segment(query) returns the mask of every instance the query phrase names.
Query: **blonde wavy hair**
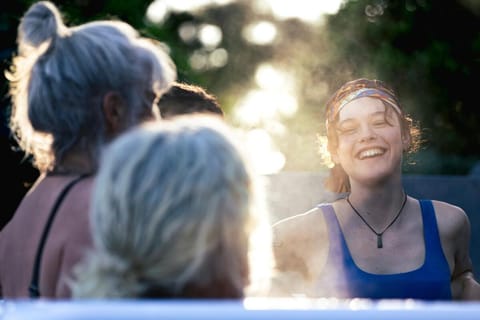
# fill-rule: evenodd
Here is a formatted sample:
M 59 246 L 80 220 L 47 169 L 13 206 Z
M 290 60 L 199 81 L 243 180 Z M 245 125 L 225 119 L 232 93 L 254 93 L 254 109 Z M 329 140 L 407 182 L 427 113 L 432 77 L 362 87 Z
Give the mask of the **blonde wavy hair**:
M 263 259 L 261 266 L 272 266 L 271 238 L 268 218 L 261 191 L 261 186 L 231 132 L 221 120 L 210 116 L 179 116 L 173 120 L 167 120 L 146 124 L 118 138 L 105 152 L 94 188 L 91 219 L 94 242 L 94 250 L 76 270 L 76 279 L 72 284 L 73 297 L 81 298 L 146 297 L 153 298 L 242 298 L 251 284 L 253 250 Z M 259 232 L 264 233 L 259 242 Z

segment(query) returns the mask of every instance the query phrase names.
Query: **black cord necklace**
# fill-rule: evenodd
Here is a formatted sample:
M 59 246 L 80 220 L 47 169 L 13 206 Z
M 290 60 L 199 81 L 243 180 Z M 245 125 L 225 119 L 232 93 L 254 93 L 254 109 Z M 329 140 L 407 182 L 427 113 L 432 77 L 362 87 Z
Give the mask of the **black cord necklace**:
M 407 196 L 404 192 L 404 199 L 402 204 L 397 214 L 391 222 L 391 223 L 386 226 L 381 232 L 377 232 L 364 218 L 352 204 L 349 199 L 349 197 L 346 198 L 346 200 L 350 206 L 353 210 L 360 218 L 371 231 L 376 234 L 377 238 L 377 248 L 383 248 L 383 244 L 382 237 L 385 231 L 393 225 L 400 215 L 406 203 L 407 199 Z

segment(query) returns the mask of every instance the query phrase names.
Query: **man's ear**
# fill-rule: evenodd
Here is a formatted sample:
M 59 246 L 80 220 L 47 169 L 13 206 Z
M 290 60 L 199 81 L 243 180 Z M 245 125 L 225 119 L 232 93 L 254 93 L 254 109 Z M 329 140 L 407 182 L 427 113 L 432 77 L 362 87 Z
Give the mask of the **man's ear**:
M 104 95 L 103 100 L 103 106 L 102 104 L 103 112 L 105 117 L 107 134 L 109 137 L 113 137 L 117 135 L 124 127 L 125 107 L 126 107 L 125 102 L 122 96 L 117 92 L 113 91 L 109 91 Z

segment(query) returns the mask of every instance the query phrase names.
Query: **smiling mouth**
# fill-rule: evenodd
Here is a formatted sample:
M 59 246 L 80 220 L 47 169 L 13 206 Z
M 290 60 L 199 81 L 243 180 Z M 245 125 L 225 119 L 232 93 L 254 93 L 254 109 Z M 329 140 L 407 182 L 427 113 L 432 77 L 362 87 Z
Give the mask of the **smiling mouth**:
M 385 153 L 385 149 L 379 148 L 372 148 L 374 149 L 369 149 L 362 151 L 358 154 L 358 158 L 361 160 L 369 158 L 371 158 L 382 155 Z

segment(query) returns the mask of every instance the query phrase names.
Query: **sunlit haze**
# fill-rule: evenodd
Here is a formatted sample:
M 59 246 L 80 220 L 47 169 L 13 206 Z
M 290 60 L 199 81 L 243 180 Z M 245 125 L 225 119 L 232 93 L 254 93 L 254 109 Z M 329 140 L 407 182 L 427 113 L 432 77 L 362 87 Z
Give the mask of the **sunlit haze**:
M 318 148 L 318 152 L 321 158 L 323 163 L 326 167 L 331 168 L 335 165 L 334 164 L 331 158 L 331 156 L 328 150 L 328 141 L 327 136 L 317 136 Z
M 192 42 L 196 39 L 197 33 L 197 27 L 194 23 L 190 22 L 186 22 L 182 24 L 181 24 L 179 28 L 178 29 L 178 33 L 183 42 L 188 43 Z
M 254 44 L 260 45 L 264 45 L 269 44 L 273 42 L 277 34 L 277 29 L 274 24 L 268 21 L 260 21 L 246 26 L 243 31 L 243 37 L 248 41 Z
M 205 47 L 210 48 L 214 48 L 218 46 L 222 40 L 222 33 L 221 29 L 217 26 L 208 24 L 204 24 L 199 27 L 198 33 L 198 37 L 199 39 Z
M 232 117 L 236 124 L 245 129 L 245 140 L 247 146 L 256 157 L 255 169 L 262 174 L 269 174 L 281 171 L 286 164 L 286 157 L 275 144 L 274 138 L 282 137 L 286 132 L 286 127 L 282 122 L 286 119 L 294 116 L 299 110 L 295 77 L 287 71 L 268 63 L 263 63 L 257 67 L 250 90 L 240 97 L 232 109 Z M 217 25 L 191 22 L 184 22 L 178 29 L 179 36 L 186 44 L 198 41 L 202 46 L 191 53 L 188 61 L 192 69 L 198 71 L 205 71 L 225 66 L 229 61 L 229 52 L 222 47 L 223 35 L 222 29 Z M 313 1 L 309 0 L 253 0 L 251 9 L 260 14 L 271 14 L 278 21 L 291 18 L 295 18 L 308 23 L 314 23 L 321 22 L 325 14 L 336 14 L 344 0 Z M 172 12 L 188 12 L 193 13 L 206 7 L 227 5 L 242 0 L 154 0 L 147 10 L 147 18 L 153 23 L 162 24 Z M 258 20 L 246 25 L 240 32 L 246 41 L 259 46 L 272 44 L 278 37 L 278 30 L 274 20 Z
M 200 9 L 210 6 L 222 6 L 237 0 L 154 0 L 150 5 L 147 11 L 147 18 L 151 21 L 155 23 L 162 23 L 168 16 L 170 12 L 194 12 Z
M 297 18 L 309 22 L 315 22 L 321 20 L 325 14 L 335 14 L 339 9 L 344 0 L 319 0 L 315 1 L 309 0 L 256 0 L 254 3 L 254 8 L 259 11 L 269 10 L 279 19 Z M 200 9 L 210 6 L 220 6 L 242 0 L 155 0 L 150 5 L 147 11 L 147 16 L 153 23 L 160 23 L 164 21 L 170 12 L 194 12 Z
M 278 151 L 274 145 L 270 135 L 266 130 L 259 128 L 247 131 L 246 131 L 242 140 L 244 141 L 246 150 L 249 154 L 256 155 L 251 159 L 254 171 L 260 174 L 270 174 L 278 172 L 282 169 L 285 164 L 285 156 L 279 151 Z
M 321 21 L 325 14 L 335 14 L 339 9 L 344 0 L 319 0 L 315 1 L 309 0 L 257 0 L 257 7 L 265 9 L 266 8 L 270 9 L 274 16 L 275 16 L 279 19 L 297 18 L 304 21 L 313 23 Z

